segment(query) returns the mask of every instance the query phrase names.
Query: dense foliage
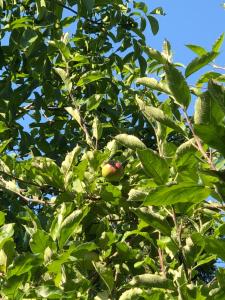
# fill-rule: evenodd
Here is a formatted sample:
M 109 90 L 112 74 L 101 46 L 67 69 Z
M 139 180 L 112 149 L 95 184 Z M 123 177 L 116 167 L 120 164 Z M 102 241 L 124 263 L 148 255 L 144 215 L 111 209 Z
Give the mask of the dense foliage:
M 168 41 L 164 41 L 162 53 L 148 46 L 145 39 L 146 29 L 156 35 L 159 28 L 157 18 L 165 14 L 161 7 L 153 8 L 142 2 L 123 0 L 67 0 L 62 1 L 38 0 L 0 0 L 1 47 L 0 60 L 1 75 L 0 84 L 0 194 L 0 292 L 2 299 L 93 299 L 97 300 L 160 299 L 225 299 L 225 271 L 219 264 L 225 260 L 225 226 L 223 218 L 225 190 L 224 158 L 225 154 L 225 102 L 224 75 L 214 70 L 202 74 L 193 87 L 188 85 L 188 77 L 214 60 L 219 53 L 224 36 L 220 36 L 209 51 L 197 45 L 187 45 L 197 55 L 186 67 L 173 61 L 171 47 Z M 117 181 L 108 180 L 102 176 L 102 167 L 110 160 L 122 163 L 124 170 Z M 192 115 L 188 111 L 194 102 L 196 106 Z

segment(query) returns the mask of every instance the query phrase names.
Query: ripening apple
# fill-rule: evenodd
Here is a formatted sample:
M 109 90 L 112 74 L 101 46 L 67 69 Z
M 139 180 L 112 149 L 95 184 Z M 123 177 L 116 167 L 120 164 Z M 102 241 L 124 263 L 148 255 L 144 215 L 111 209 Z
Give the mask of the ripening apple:
M 102 168 L 102 176 L 106 178 L 109 181 L 119 181 L 123 175 L 124 170 L 123 169 L 122 163 L 115 161 L 109 161 L 109 162 L 105 164 Z

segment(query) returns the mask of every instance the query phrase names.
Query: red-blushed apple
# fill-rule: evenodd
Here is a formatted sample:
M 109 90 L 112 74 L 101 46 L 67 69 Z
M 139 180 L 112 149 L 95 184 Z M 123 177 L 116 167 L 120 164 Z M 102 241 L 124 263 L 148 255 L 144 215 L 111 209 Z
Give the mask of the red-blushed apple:
M 109 162 L 105 164 L 102 168 L 102 176 L 106 178 L 109 181 L 119 181 L 123 175 L 124 171 L 123 168 L 122 163 L 115 161 L 109 161 Z

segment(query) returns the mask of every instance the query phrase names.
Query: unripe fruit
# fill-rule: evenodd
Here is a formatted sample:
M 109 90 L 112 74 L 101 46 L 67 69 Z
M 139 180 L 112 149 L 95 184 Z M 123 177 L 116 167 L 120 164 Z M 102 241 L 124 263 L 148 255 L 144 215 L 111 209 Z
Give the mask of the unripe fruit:
M 123 168 L 122 163 L 115 161 L 110 161 L 102 167 L 102 176 L 106 178 L 109 181 L 119 181 L 123 175 Z

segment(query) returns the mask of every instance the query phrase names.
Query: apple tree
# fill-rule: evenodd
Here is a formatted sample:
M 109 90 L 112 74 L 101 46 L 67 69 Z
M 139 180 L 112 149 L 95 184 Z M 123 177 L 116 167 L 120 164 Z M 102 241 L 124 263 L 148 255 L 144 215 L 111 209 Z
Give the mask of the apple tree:
M 219 54 L 224 37 L 220 36 L 208 51 L 199 45 L 189 45 L 195 56 L 186 67 L 174 60 L 170 44 L 166 39 L 161 51 L 151 48 L 145 37 L 151 31 L 155 36 L 159 29 L 158 19 L 165 14 L 163 8 L 147 6 L 145 2 L 122 0 L 67 0 L 62 1 L 38 0 L 10 0 L 0 2 L 1 50 L 0 61 L 1 76 L 0 83 L 0 194 L 0 294 L 3 299 L 81 299 L 85 300 L 172 299 L 225 299 L 224 285 L 225 275 L 223 264 L 225 260 L 224 219 L 225 175 L 224 171 L 225 143 L 225 94 L 223 68 L 215 70 L 212 66 L 206 73 L 202 68 L 210 64 Z M 202 69 L 194 87 L 189 85 L 189 76 Z

